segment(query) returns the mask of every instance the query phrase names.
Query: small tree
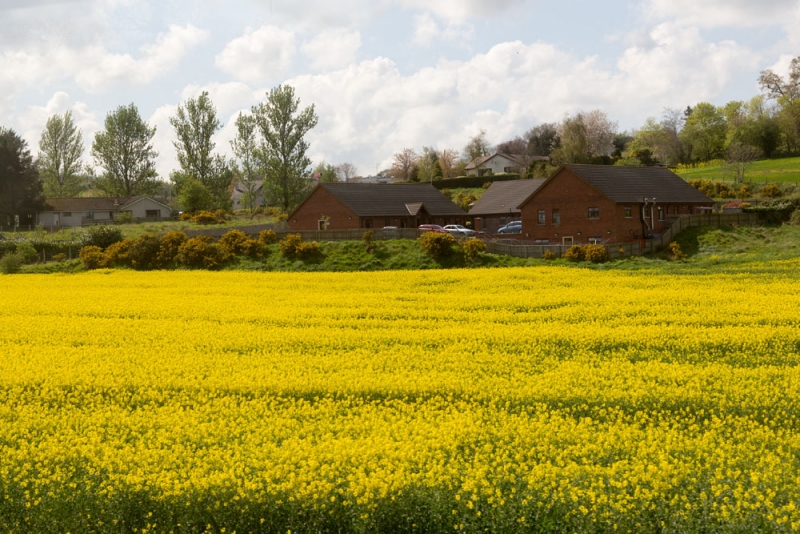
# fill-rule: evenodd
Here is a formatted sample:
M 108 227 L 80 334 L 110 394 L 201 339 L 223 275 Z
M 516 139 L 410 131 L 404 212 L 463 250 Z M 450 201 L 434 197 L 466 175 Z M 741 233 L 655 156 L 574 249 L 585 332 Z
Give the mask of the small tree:
M 734 142 L 730 144 L 726 153 L 725 162 L 734 175 L 736 183 L 743 183 L 746 169 L 750 164 L 761 156 L 761 151 L 757 148 L 751 145 L 739 142 Z
M 40 172 L 44 182 L 44 191 L 46 196 L 60 198 L 77 196 L 81 189 L 83 178 L 80 174 L 83 166 L 81 160 L 84 149 L 82 134 L 73 121 L 71 111 L 67 111 L 63 116 L 55 115 L 49 118 L 40 139 L 38 160 Z
M 182 209 L 189 213 L 194 213 L 213 208 L 214 201 L 210 192 L 207 187 L 198 180 L 190 177 L 184 180 L 178 198 L 178 202 Z

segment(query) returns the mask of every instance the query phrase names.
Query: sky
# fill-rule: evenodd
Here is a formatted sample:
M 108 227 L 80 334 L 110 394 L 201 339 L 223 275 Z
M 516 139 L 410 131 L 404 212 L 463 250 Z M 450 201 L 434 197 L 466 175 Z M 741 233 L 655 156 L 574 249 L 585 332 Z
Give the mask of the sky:
M 177 166 L 170 118 L 180 104 L 208 90 L 224 126 L 214 136 L 219 153 L 229 155 L 235 118 L 263 100 L 270 89 L 284 83 L 294 87 L 303 107 L 314 105 L 320 122 L 307 136 L 312 164 L 351 162 L 364 177 L 390 166 L 393 154 L 405 148 L 461 149 L 482 130 L 492 145 L 516 137 L 539 123 L 561 121 L 566 115 L 601 108 L 622 132 L 636 130 L 650 116 L 659 118 L 665 108 L 683 108 L 703 101 L 718 105 L 759 95 L 758 74 L 768 67 L 785 77 L 791 59 L 800 55 L 800 0 L 559 0 L 25 0 L 0 0 L 0 126 L 13 129 L 25 138 L 35 155 L 47 117 L 70 110 L 83 133 L 86 163 L 93 165 L 89 147 L 109 111 L 134 102 L 143 118 L 156 128 L 157 170 L 164 181 Z

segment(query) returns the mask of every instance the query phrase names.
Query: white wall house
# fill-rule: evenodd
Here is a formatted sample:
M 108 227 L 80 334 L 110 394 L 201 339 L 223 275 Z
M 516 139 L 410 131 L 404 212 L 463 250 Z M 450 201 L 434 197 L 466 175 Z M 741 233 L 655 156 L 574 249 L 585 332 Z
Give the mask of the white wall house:
M 526 172 L 531 161 L 546 161 L 550 158 L 543 156 L 536 156 L 532 157 L 514 154 L 509 154 L 496 152 L 490 155 L 477 158 L 468 164 L 465 168 L 465 172 L 467 176 L 482 176 L 488 174 L 515 173 L 521 173 Z
M 110 223 L 119 218 L 121 213 L 129 213 L 134 220 L 156 220 L 169 219 L 171 212 L 171 207 L 144 195 L 124 198 L 104 197 L 76 198 L 47 198 L 45 210 L 37 214 L 37 223 L 47 227 L 81 226 L 102 223 Z

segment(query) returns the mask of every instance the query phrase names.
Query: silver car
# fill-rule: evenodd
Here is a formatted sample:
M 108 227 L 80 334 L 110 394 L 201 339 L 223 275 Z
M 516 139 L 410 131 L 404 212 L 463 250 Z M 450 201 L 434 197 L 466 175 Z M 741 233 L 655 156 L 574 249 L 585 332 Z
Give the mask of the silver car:
M 462 225 L 451 224 L 443 227 L 444 230 L 456 236 L 475 236 L 477 232 Z

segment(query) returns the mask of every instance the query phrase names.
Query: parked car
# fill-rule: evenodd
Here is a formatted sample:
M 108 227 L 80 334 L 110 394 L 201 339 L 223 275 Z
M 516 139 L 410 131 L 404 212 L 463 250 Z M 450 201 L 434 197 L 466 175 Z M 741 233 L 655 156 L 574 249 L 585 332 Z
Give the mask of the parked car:
M 432 224 L 423 224 L 418 227 L 419 230 L 424 231 L 430 231 L 440 233 L 447 233 L 440 225 Z
M 443 227 L 444 230 L 456 236 L 475 236 L 476 232 L 473 230 L 461 225 L 451 224 Z
M 498 229 L 497 233 L 502 234 L 521 233 L 522 223 L 521 221 L 512 221 L 507 224 L 499 229 Z

